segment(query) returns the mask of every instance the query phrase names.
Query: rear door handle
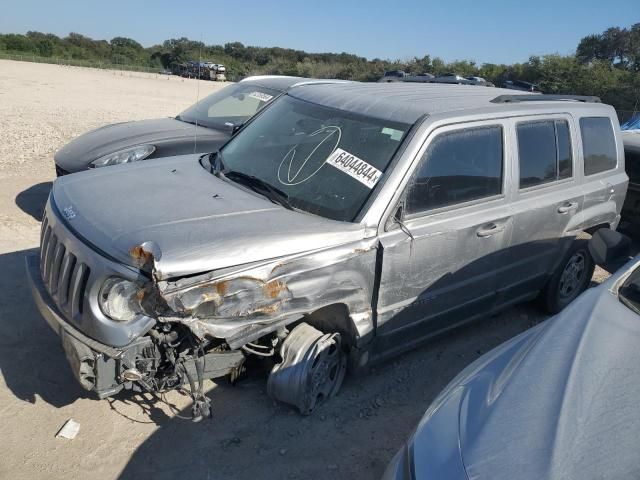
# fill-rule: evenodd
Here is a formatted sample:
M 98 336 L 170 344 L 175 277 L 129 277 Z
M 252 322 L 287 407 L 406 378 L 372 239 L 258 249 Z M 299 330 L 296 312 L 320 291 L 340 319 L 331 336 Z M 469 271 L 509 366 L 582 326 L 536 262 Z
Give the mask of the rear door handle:
M 557 209 L 558 213 L 562 214 L 566 214 L 573 210 L 577 209 L 578 207 L 578 203 L 576 202 L 567 202 L 562 205 Z
M 482 238 L 489 237 L 495 234 L 503 232 L 505 229 L 505 224 L 497 224 L 492 222 L 479 227 L 476 232 L 477 236 Z

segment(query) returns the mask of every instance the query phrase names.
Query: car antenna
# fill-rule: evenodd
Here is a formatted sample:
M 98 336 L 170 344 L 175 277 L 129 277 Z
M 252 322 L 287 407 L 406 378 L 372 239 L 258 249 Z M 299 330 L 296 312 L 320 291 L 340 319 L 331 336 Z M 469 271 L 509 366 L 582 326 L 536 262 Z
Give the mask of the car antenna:
M 201 32 L 200 39 L 201 37 L 199 48 L 198 62 L 197 79 L 196 77 L 197 85 L 196 106 L 196 110 L 198 108 L 199 98 L 199 87 L 200 85 L 201 69 L 202 47 L 203 43 L 202 39 L 203 37 Z M 198 117 L 196 114 L 194 125 L 194 154 L 197 153 L 197 141 L 198 121 Z

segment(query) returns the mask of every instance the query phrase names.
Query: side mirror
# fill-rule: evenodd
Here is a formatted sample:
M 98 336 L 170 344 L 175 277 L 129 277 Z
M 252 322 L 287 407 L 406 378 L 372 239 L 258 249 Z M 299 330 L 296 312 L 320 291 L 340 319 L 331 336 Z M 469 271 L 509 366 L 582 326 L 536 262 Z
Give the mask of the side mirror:
M 631 252 L 631 240 L 626 236 L 620 233 L 607 228 L 601 228 L 594 233 L 588 244 L 589 251 L 595 263 L 609 272 L 613 273 L 622 266 L 629 261 Z
M 393 219 L 398 223 L 402 223 L 404 207 L 404 203 L 400 203 L 394 214 Z

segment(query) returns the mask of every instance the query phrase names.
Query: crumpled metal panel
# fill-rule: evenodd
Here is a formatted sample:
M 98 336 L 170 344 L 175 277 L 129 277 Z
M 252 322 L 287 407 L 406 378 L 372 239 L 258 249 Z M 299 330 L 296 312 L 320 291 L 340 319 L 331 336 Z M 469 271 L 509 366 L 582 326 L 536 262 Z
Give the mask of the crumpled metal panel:
M 359 338 L 363 337 L 373 330 L 371 304 L 374 286 L 377 239 L 374 238 L 269 262 L 232 273 L 213 272 L 174 281 L 157 281 L 157 292 L 166 304 L 167 312 L 159 316 L 160 321 L 182 323 L 190 328 L 196 336 L 203 338 L 207 336 L 226 339 L 232 349 L 326 306 L 338 304 L 346 305 L 351 318 L 344 321 L 351 321 Z

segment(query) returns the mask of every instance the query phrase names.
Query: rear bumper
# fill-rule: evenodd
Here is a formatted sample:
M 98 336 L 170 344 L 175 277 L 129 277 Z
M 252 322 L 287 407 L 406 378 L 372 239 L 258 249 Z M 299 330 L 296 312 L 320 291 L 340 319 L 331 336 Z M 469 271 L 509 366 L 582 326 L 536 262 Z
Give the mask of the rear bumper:
M 45 288 L 40 275 L 40 260 L 38 255 L 30 255 L 25 258 L 27 277 L 34 301 L 41 315 L 56 334 L 60 336 L 65 353 L 74 375 L 82 387 L 87 390 L 96 392 L 99 397 L 103 398 L 114 394 L 121 390 L 125 385 L 119 381 L 120 360 L 125 352 L 125 350 L 108 346 L 89 338 L 68 322 L 57 309 Z

